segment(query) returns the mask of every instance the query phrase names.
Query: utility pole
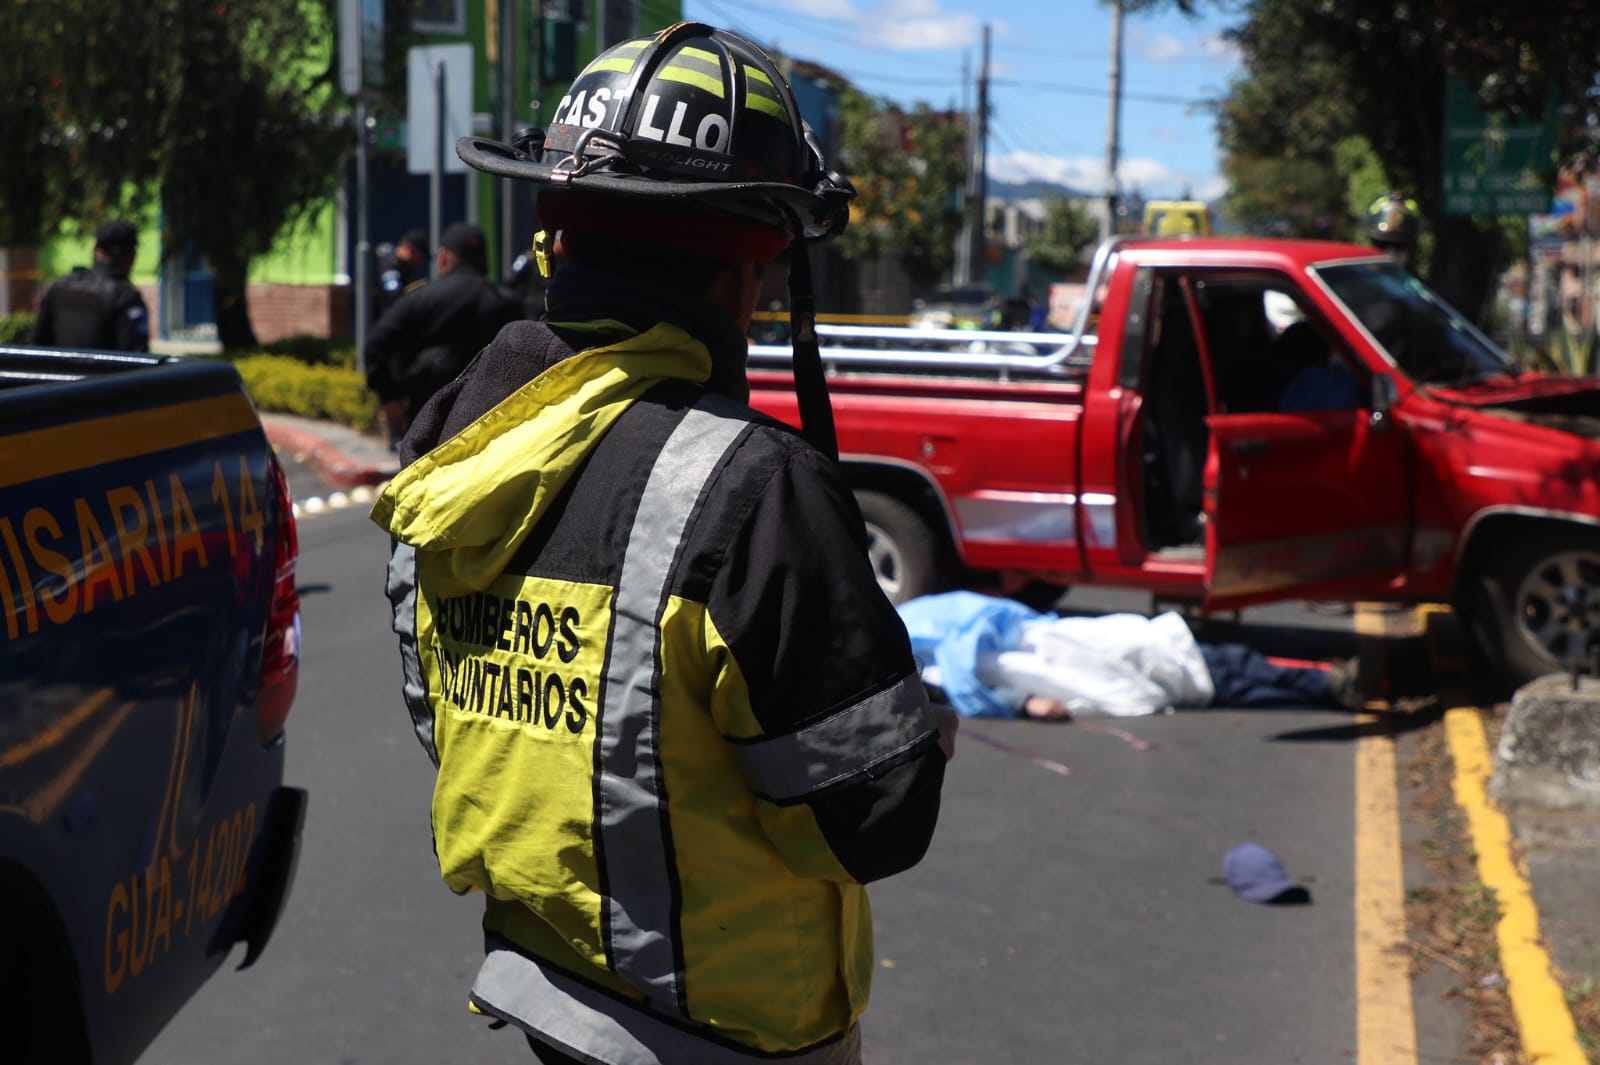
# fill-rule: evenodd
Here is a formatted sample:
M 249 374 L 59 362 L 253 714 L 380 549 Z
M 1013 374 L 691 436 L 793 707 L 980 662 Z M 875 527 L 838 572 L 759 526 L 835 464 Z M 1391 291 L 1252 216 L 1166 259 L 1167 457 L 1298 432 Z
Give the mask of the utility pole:
M 987 152 L 988 104 L 988 88 L 990 72 L 990 24 L 984 23 L 982 39 L 982 50 L 977 93 L 977 117 L 974 203 L 976 207 L 970 251 L 970 281 L 981 282 L 986 274 Z
M 516 84 L 515 4 L 510 0 L 500 0 L 498 33 L 499 93 L 500 113 L 498 123 L 500 140 L 509 145 L 516 131 L 514 124 Z M 499 214 L 500 280 L 509 281 L 517 243 L 514 232 L 514 181 L 500 180 L 501 195 Z M 469 179 L 475 179 L 477 174 L 468 174 Z
M 1112 0 L 1113 15 L 1111 44 L 1108 131 L 1107 140 L 1105 207 L 1101 233 L 1102 242 L 1115 231 L 1119 194 L 1117 174 L 1119 146 L 1120 108 L 1121 103 L 1123 6 L 1122 0 Z
M 969 55 L 963 51 L 961 71 L 961 89 L 960 112 L 965 117 L 964 130 L 964 158 L 967 165 L 962 193 L 964 206 L 962 224 L 956 243 L 952 281 L 958 286 L 967 284 L 970 280 L 972 234 L 974 229 L 972 206 L 975 196 L 975 122 L 968 95 Z

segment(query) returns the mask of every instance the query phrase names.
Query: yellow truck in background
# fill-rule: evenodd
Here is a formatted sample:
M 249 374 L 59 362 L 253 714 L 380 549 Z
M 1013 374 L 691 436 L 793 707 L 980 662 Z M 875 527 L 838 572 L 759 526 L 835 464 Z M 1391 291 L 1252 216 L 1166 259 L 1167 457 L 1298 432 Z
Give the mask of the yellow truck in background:
M 1157 236 L 1212 235 L 1212 228 L 1209 207 L 1205 202 L 1196 200 L 1175 200 L 1171 201 L 1150 201 L 1145 204 L 1142 228 L 1144 234 Z

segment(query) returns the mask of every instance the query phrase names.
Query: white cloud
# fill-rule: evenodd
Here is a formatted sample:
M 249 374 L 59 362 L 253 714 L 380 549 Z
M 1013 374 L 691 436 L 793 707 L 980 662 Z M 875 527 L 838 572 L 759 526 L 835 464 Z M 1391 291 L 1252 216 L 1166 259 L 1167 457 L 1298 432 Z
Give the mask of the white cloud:
M 775 0 L 780 6 L 804 15 L 825 19 L 852 22 L 858 21 L 862 16 L 850 0 Z
M 776 0 L 785 8 L 812 17 L 845 24 L 861 46 L 903 50 L 940 50 L 973 46 L 980 40 L 982 20 L 978 15 L 943 10 L 940 0 L 884 0 L 868 8 L 859 7 L 854 0 Z M 990 21 L 996 33 L 1006 32 L 1005 24 Z
M 1164 65 L 1187 57 L 1189 51 L 1185 44 L 1173 35 L 1165 33 L 1135 33 L 1133 42 L 1135 54 L 1140 58 L 1155 64 Z
M 1103 194 L 1106 184 L 1104 159 L 1091 157 L 1058 157 L 1036 152 L 1015 152 L 990 158 L 989 173 L 993 179 L 1015 183 L 1038 180 L 1063 185 L 1091 195 Z M 1163 198 L 1176 197 L 1187 192 L 1198 198 L 1209 199 L 1221 193 L 1225 183 L 1219 174 L 1182 171 L 1152 158 L 1129 158 L 1121 161 L 1118 168 L 1121 185 L 1126 190 L 1136 188 L 1146 197 Z
M 1207 57 L 1232 63 L 1238 62 L 1240 58 L 1240 51 L 1237 45 L 1214 32 L 1210 32 L 1201 35 L 1197 41 L 1198 47 Z

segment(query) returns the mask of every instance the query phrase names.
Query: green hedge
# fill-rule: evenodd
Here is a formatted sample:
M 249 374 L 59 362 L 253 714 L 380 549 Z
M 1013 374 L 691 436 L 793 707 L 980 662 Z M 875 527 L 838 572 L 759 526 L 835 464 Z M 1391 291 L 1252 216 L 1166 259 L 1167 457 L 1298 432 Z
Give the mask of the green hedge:
M 31 334 L 35 316 L 30 313 L 15 313 L 0 316 L 0 344 L 22 344 L 27 342 Z
M 310 364 L 290 355 L 253 354 L 232 357 L 233 362 L 258 409 L 338 422 L 363 431 L 374 429 L 379 423 L 376 396 L 366 388 L 363 376 L 353 366 Z

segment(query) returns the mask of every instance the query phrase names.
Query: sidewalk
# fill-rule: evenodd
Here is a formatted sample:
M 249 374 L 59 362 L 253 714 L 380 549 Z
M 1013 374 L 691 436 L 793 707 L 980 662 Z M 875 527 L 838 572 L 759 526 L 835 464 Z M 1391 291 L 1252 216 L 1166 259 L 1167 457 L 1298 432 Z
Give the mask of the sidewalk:
M 345 490 L 363 485 L 376 485 L 388 480 L 399 470 L 399 459 L 381 438 L 335 424 L 282 413 L 263 413 L 261 417 L 268 440 L 276 448 L 295 456 L 336 489 Z

